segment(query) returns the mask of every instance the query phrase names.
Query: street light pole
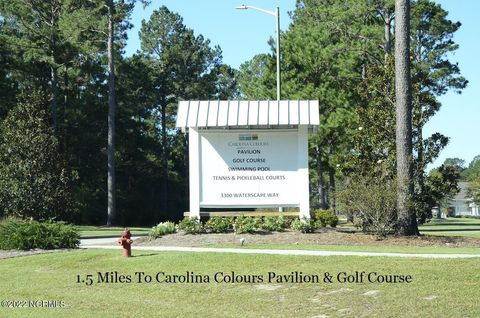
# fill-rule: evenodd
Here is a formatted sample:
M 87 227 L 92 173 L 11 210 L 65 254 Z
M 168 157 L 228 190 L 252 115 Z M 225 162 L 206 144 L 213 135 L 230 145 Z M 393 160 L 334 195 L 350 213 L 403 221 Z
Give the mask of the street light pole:
M 281 100 L 281 88 L 280 65 L 280 14 L 279 7 L 276 8 L 276 11 L 271 11 L 256 7 L 252 6 L 244 5 L 240 6 L 237 6 L 236 9 L 246 10 L 247 9 L 252 9 L 274 16 L 276 19 L 276 64 L 277 86 L 277 100 Z
M 281 87 L 280 66 L 280 16 L 279 7 L 277 7 L 276 10 L 276 33 L 277 37 L 276 50 L 276 58 L 277 78 L 277 100 L 281 100 Z

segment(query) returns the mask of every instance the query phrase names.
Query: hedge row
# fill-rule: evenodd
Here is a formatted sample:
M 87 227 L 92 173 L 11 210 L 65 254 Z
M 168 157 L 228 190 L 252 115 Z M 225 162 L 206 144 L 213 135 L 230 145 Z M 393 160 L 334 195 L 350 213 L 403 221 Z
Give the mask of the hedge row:
M 79 246 L 80 242 L 80 235 L 73 225 L 69 225 L 63 222 L 48 221 L 42 222 L 31 220 L 20 220 L 12 218 L 8 218 L 0 221 L 0 249 L 4 250 L 17 249 L 19 250 L 42 249 L 75 248 Z
M 207 222 L 202 222 L 197 218 L 192 218 L 186 217 L 175 226 L 172 222 L 163 222 L 152 228 L 150 232 L 150 237 L 156 238 L 166 234 L 173 233 L 179 230 L 186 234 L 213 233 L 226 233 L 233 230 L 236 234 L 263 232 L 280 232 L 289 229 L 305 233 L 309 233 L 328 225 L 335 228 L 339 220 L 332 210 L 319 210 L 314 213 L 313 219 L 309 219 L 301 220 L 295 217 L 255 217 L 241 216 L 233 218 L 229 217 L 210 217 Z

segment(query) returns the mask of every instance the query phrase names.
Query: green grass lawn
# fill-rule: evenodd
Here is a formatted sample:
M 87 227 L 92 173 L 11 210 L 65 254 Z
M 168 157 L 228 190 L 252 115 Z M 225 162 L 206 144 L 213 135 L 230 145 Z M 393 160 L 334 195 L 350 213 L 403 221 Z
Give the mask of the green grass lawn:
M 397 253 L 420 254 L 480 254 L 480 248 L 451 248 L 447 247 L 443 248 L 427 247 L 399 246 L 386 245 L 382 246 L 364 245 L 329 245 L 307 244 L 254 244 L 250 245 L 248 243 L 240 248 L 255 249 L 269 249 L 302 250 L 340 251 L 366 252 L 383 253 Z M 216 244 L 207 246 L 205 247 L 220 248 L 239 248 L 239 244 L 226 244 L 224 245 Z
M 120 237 L 125 228 L 123 227 L 106 227 L 90 226 L 78 225 L 76 227 L 82 237 L 103 237 L 118 236 Z M 128 227 L 132 234 L 133 235 L 148 234 L 151 228 L 145 227 Z
M 469 237 L 480 238 L 480 219 L 466 218 L 448 218 L 446 219 L 432 219 L 429 223 L 419 226 L 419 230 L 421 234 L 433 235 L 450 236 L 460 236 Z M 338 228 L 343 229 L 350 229 L 354 230 L 355 228 L 351 223 L 347 223 L 345 219 L 340 219 L 339 223 Z
M 81 250 L 57 254 L 47 254 L 0 260 L 0 283 L 2 300 L 63 300 L 66 306 L 62 308 L 0 308 L 0 317 L 263 317 L 479 317 L 480 281 L 480 259 L 441 260 L 365 257 L 325 257 L 165 252 L 161 253 L 133 252 L 137 256 L 129 259 L 122 258 L 119 251 L 93 250 Z M 178 283 L 136 283 L 134 272 L 143 272 L 154 277 L 159 271 L 171 274 L 184 274 L 188 271 L 213 278 L 216 272 L 230 273 L 234 271 L 238 275 L 263 275 L 266 281 L 254 283 L 217 283 L 213 282 L 200 284 Z M 335 277 L 342 272 L 353 273 L 357 272 L 373 272 L 388 274 L 412 275 L 413 280 L 410 284 L 338 283 Z M 288 274 L 295 270 L 306 274 L 318 274 L 321 280 L 325 272 L 334 276 L 333 283 L 268 283 L 267 278 L 269 270 L 278 274 Z M 105 273 L 110 271 L 132 276 L 133 283 L 96 284 L 98 272 Z M 91 273 L 95 283 L 90 286 L 77 282 L 77 274 L 83 279 Z
M 475 230 L 480 231 L 480 219 L 466 218 L 448 218 L 446 219 L 433 219 L 429 222 L 419 227 L 420 231 L 444 231 L 442 230 L 449 231 L 462 231 Z
M 448 236 L 460 236 L 467 237 L 480 238 L 480 219 L 464 218 L 448 218 L 446 219 L 432 219 L 429 223 L 419 226 L 420 233 L 423 234 L 433 235 Z

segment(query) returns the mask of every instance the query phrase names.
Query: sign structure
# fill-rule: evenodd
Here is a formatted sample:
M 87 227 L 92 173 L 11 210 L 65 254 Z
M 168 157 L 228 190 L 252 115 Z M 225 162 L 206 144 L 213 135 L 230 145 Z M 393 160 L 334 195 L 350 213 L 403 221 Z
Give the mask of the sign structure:
M 299 217 L 309 218 L 308 139 L 308 128 L 318 123 L 318 101 L 300 109 L 301 102 L 284 102 L 283 106 L 278 102 L 268 102 L 265 113 L 271 117 L 270 103 L 276 107 L 276 117 L 279 118 L 286 113 L 289 120 L 296 110 L 298 122 L 283 124 L 269 122 L 267 117 L 265 125 L 257 125 L 261 120 L 261 102 L 248 102 L 242 107 L 241 102 L 228 102 L 223 108 L 220 102 L 208 102 L 207 107 L 204 102 L 180 102 L 176 127 L 189 128 L 190 217 L 200 217 L 200 208 L 218 208 L 299 207 Z M 208 119 L 212 118 L 218 122 L 222 120 L 219 115 L 223 112 L 228 118 L 224 121 L 227 125 L 217 126 Z M 258 111 L 256 123 L 247 122 L 256 103 Z M 230 118 L 246 117 L 246 125 L 229 122 Z M 235 107 L 237 114 L 233 117 L 229 107 Z M 218 113 L 212 115 L 212 109 Z M 304 118 L 304 123 L 300 122 L 300 118 Z M 212 107 L 210 103 L 217 103 Z
M 268 130 L 264 131 L 231 131 L 220 134 L 213 132 L 202 133 L 200 138 L 201 146 L 201 189 L 200 206 L 205 207 L 266 207 L 287 206 L 299 206 L 299 195 L 292 190 L 291 186 L 296 184 L 300 181 L 297 172 L 299 168 L 297 150 L 297 132 L 292 130 L 276 131 Z

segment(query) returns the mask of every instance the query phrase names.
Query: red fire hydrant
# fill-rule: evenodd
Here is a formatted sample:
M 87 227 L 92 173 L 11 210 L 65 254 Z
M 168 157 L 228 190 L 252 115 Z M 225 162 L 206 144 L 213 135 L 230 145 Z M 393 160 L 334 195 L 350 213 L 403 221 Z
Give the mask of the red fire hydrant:
M 127 257 L 131 257 L 131 245 L 133 242 L 133 240 L 131 238 L 131 234 L 128 228 L 125 228 L 124 232 L 122 234 L 121 238 L 119 238 L 117 242 L 122 245 L 123 249 L 123 256 Z

